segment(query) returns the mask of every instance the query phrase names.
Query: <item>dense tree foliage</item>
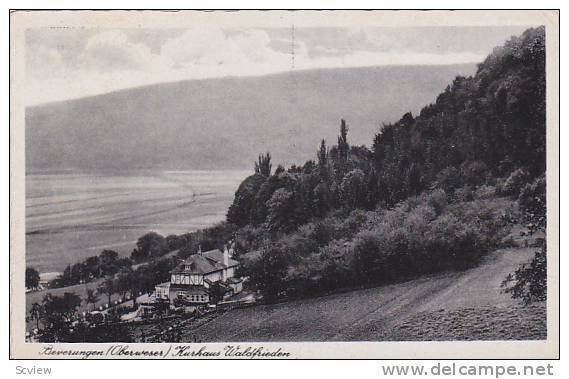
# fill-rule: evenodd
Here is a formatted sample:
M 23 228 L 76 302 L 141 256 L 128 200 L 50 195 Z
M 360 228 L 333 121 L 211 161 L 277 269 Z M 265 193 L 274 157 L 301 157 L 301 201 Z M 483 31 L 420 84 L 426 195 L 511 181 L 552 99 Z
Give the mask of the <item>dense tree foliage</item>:
M 107 296 L 107 304 L 110 305 L 111 303 L 111 298 L 113 294 L 117 292 L 117 286 L 113 279 L 110 277 L 108 277 L 101 283 L 97 289 L 98 292 Z
M 35 289 L 39 286 L 40 278 L 39 272 L 35 269 L 31 267 L 27 267 L 25 273 L 25 284 L 26 288 L 31 289 Z
M 381 173 L 384 189 L 384 201 L 388 204 L 393 204 L 426 188 L 438 179 L 442 184 L 456 187 L 461 178 L 473 184 L 480 184 L 484 182 L 486 172 L 496 177 L 501 177 L 521 167 L 533 178 L 545 171 L 545 61 L 544 28 L 529 29 L 520 37 L 514 37 L 502 47 L 497 49 L 480 65 L 475 77 L 457 77 L 437 99 L 435 103 L 424 108 L 416 119 L 409 113 L 395 124 L 385 125 L 375 138 L 372 148 L 377 171 Z
M 103 250 L 99 256 L 93 256 L 89 257 L 82 262 L 67 266 L 62 274 L 50 283 L 51 287 L 60 287 L 73 285 L 81 283 L 86 283 L 98 278 L 113 275 L 123 268 L 131 265 L 131 261 L 127 258 L 119 258 L 118 252 L 111 250 Z
M 100 299 L 100 298 L 97 292 L 93 289 L 88 288 L 87 291 L 86 295 L 85 302 L 88 308 L 90 304 L 93 304 L 93 307 Z
M 271 161 L 271 157 L 270 153 L 266 153 L 265 155 L 259 155 L 258 160 L 255 164 L 255 173 L 261 175 L 265 177 L 269 177 L 271 174 L 272 166 Z
M 509 274 L 502 283 L 503 291 L 510 294 L 514 299 L 518 299 L 527 304 L 538 301 L 545 301 L 547 297 L 547 247 L 545 239 L 538 238 L 536 241 L 539 246 L 541 243 L 541 249 L 536 251 L 533 258 L 529 263 L 520 265 L 514 272 Z M 545 176 L 542 175 L 530 183 L 526 183 L 519 192 L 518 203 L 527 224 L 529 234 L 546 231 L 546 185 Z
M 465 185 L 475 186 L 485 184 L 488 179 L 510 176 L 504 186 L 505 191 L 519 191 L 524 184 L 545 171 L 545 81 L 544 28 L 529 29 L 520 37 L 514 37 L 502 47 L 496 49 L 478 68 L 474 77 L 458 77 L 438 97 L 435 103 L 424 108 L 416 118 L 408 112 L 396 123 L 384 125 L 375 137 L 371 150 L 361 146 L 349 146 L 348 126 L 345 120 L 341 120 L 337 144 L 328 150 L 323 140 L 316 154 L 318 163 L 310 161 L 303 166 L 294 166 L 286 170 L 281 167 L 271 175 L 266 175 L 271 170 L 260 170 L 263 161 L 270 160 L 270 155 L 260 156 L 254 175 L 246 179 L 239 188 L 228 214 L 228 221 L 238 226 L 265 224 L 270 230 L 287 232 L 315 217 L 321 217 L 332 209 L 374 209 L 377 205 L 392 206 L 410 196 L 415 196 L 435 185 L 450 194 Z
M 73 332 L 72 325 L 77 309 L 81 303 L 80 297 L 73 293 L 66 292 L 63 296 L 55 296 L 48 294 L 45 296 L 41 304 L 34 305 L 30 313 L 31 317 L 40 321 L 43 326 L 40 336 L 40 341 L 59 342 L 66 342 L 69 335 Z
M 255 174 L 245 179 L 240 185 L 235 194 L 234 200 L 228 211 L 227 217 L 227 221 L 240 227 L 244 226 L 252 222 L 252 216 L 251 211 L 255 203 L 255 197 L 265 180 L 265 177 L 259 174 Z
M 136 248 L 132 251 L 131 255 L 131 259 L 135 262 L 140 262 L 157 257 L 161 256 L 167 252 L 167 245 L 166 241 L 163 236 L 155 232 L 149 232 L 138 239 L 136 244 Z
M 251 278 L 261 292 L 264 296 L 264 300 L 270 303 L 275 301 L 282 293 L 286 289 L 285 285 L 285 281 L 287 266 L 288 263 L 283 251 L 279 246 L 274 245 L 264 251 L 260 258 L 254 262 L 254 266 L 250 270 Z

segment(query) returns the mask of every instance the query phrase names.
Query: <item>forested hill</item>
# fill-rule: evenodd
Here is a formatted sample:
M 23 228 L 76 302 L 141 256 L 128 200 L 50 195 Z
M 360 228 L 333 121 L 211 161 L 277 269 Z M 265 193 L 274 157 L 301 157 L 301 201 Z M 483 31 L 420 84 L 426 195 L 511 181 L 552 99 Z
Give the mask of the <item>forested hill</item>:
M 484 255 L 502 246 L 514 223 L 523 222 L 542 228 L 545 224 L 545 43 L 544 28 L 534 28 L 495 49 L 479 66 L 473 77 L 456 77 L 431 105 L 425 107 L 415 116 L 407 112 L 401 119 L 378 130 L 370 148 L 350 144 L 350 120 L 339 122 L 340 132 L 334 144 L 323 140 L 314 160 L 298 166 L 273 168 L 270 154 L 260 154 L 254 174 L 242 181 L 227 215 L 227 222 L 196 236 L 203 247 L 208 240 L 213 244 L 223 241 L 220 231 L 235 236 L 235 252 L 243 257 L 243 273 L 269 302 L 279 298 L 312 295 L 339 288 L 385 284 L 440 271 L 462 269 L 476 265 Z M 536 255 L 535 266 L 543 267 L 544 255 Z
M 303 166 L 294 166 L 285 171 L 281 166 L 271 176 L 269 166 L 243 181 L 228 214 L 228 221 L 241 226 L 267 224 L 277 229 L 290 230 L 314 217 L 321 217 L 333 208 L 362 208 L 373 209 L 378 205 L 390 206 L 410 196 L 418 194 L 437 183 L 447 190 L 457 188 L 465 181 L 471 185 L 483 184 L 489 177 L 505 177 L 517 168 L 524 168 L 531 177 L 543 174 L 545 166 L 545 29 L 541 27 L 528 30 L 518 37 L 512 37 L 504 46 L 496 48 L 478 67 L 476 74 L 472 77 L 457 76 L 437 98 L 436 102 L 423 108 L 417 117 L 408 112 L 396 123 L 384 125 L 376 134 L 371 150 L 358 146 L 350 146 L 348 133 L 349 125 L 342 122 L 338 143 L 328 148 L 324 140 L 315 161 L 309 161 Z
M 545 43 L 544 28 L 527 30 L 521 37 L 514 37 L 502 47 L 498 48 L 480 64 L 475 77 L 457 77 L 437 99 L 435 103 L 422 109 L 418 117 L 414 118 L 408 113 L 397 123 L 385 126 L 375 139 L 373 144 L 374 166 L 381 176 L 382 188 L 382 199 L 389 203 L 417 193 L 426 188 L 440 175 L 445 179 L 453 175 L 456 168 L 470 174 L 486 172 L 495 177 L 507 175 L 514 169 L 522 167 L 535 176 L 545 171 Z

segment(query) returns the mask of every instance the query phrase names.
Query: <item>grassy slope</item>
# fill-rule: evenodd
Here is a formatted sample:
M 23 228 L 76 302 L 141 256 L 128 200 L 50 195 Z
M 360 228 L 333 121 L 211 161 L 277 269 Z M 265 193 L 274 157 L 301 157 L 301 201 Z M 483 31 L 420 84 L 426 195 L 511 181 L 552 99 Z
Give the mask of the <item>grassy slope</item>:
M 34 302 L 41 303 L 46 294 L 50 294 L 53 296 L 62 296 L 67 292 L 74 293 L 81 297 L 82 300 L 86 299 L 87 289 L 97 290 L 98 286 L 105 280 L 101 278 L 89 283 L 70 286 L 59 288 L 54 288 L 42 291 L 26 293 L 26 312 L 29 312 Z M 107 303 L 108 299 L 106 295 L 99 295 L 100 298 L 95 307 L 103 306 Z M 89 304 L 88 308 L 84 301 L 78 309 L 79 312 L 93 309 L 93 304 Z M 111 299 L 112 302 L 119 300 L 120 296 L 114 293 Z
M 227 312 L 207 322 L 184 328 L 184 340 L 192 341 L 195 335 L 202 341 L 310 341 L 351 340 L 409 340 L 480 339 L 536 339 L 545 338 L 545 310 L 542 304 L 529 309 L 521 307 L 507 295 L 500 293 L 500 283 L 507 274 L 532 257 L 534 248 L 508 248 L 493 252 L 477 267 L 464 272 L 443 274 L 387 286 L 268 306 L 260 306 Z

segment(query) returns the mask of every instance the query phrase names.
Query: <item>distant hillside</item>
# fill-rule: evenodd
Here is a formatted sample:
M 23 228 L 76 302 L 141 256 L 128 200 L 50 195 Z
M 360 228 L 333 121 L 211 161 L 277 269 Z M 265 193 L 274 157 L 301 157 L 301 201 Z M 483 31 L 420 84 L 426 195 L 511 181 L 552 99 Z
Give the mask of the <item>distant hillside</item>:
M 249 168 L 260 152 L 270 151 L 275 161 L 283 164 L 298 163 L 313 158 L 322 137 L 334 143 L 340 118 L 349 120 L 351 144 L 369 144 L 382 122 L 394 122 L 406 111 L 416 112 L 423 106 L 434 101 L 436 97 L 456 75 L 471 75 L 477 69 L 473 64 L 452 66 L 421 66 L 358 68 L 304 71 L 259 77 L 211 79 L 162 84 L 125 90 L 97 96 L 28 108 L 26 112 L 26 148 L 27 170 L 48 169 L 117 169 L 124 170 L 142 168 L 191 169 Z

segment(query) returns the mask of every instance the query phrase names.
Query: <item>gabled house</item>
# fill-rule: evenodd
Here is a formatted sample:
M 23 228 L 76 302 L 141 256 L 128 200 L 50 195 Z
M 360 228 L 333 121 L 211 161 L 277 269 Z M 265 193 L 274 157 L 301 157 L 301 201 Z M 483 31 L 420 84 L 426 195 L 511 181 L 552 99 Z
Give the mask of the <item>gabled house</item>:
M 241 292 L 242 288 L 242 279 L 234 277 L 236 268 L 239 266 L 239 262 L 231 258 L 231 253 L 229 249 L 225 248 L 223 252 L 218 249 L 202 252 L 201 249 L 196 254 L 192 255 L 175 267 L 170 273 L 170 282 L 160 284 L 155 287 L 155 295 L 157 299 L 169 300 L 171 304 L 178 303 L 182 303 L 186 305 L 195 305 L 208 304 L 212 299 L 214 286 L 219 285 L 215 290 L 221 289 L 223 296 L 232 295 Z

